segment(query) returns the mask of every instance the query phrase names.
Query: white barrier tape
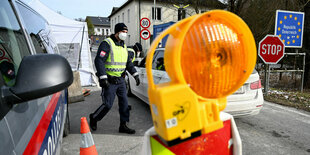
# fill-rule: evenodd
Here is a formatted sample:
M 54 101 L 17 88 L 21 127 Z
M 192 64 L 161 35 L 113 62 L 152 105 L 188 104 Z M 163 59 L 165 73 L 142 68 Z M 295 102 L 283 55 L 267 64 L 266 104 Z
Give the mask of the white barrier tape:
M 89 132 L 85 134 L 81 134 L 81 140 L 80 147 L 82 148 L 86 148 L 90 147 L 94 145 L 94 142 L 92 137 L 91 132 Z

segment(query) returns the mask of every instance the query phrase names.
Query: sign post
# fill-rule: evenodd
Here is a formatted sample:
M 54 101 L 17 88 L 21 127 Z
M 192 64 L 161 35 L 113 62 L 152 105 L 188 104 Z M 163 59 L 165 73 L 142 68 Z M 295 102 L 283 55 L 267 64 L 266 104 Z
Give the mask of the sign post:
M 149 39 L 151 35 L 150 31 L 147 29 L 150 27 L 151 23 L 149 19 L 145 17 L 141 19 L 140 20 L 140 25 L 142 28 L 142 30 L 140 32 L 140 37 L 145 40 Z
M 145 40 L 149 39 L 151 35 L 150 36 L 150 31 L 147 29 L 142 29 L 140 33 L 140 37 Z
M 265 73 L 265 79 L 266 77 L 265 83 L 264 92 L 267 93 L 269 89 L 269 80 L 270 68 L 269 64 L 276 64 L 284 57 L 285 51 L 285 47 L 284 43 L 280 40 L 279 36 L 270 35 L 266 35 L 259 43 L 258 55 L 264 62 L 267 66 L 268 70 L 267 75 Z
M 265 63 L 266 64 L 277 64 L 284 56 L 285 50 L 285 46 L 278 36 L 271 35 L 267 35 L 266 37 L 259 42 L 259 45 L 258 54 L 260 57 Z
M 298 50 L 298 48 L 302 48 L 303 36 L 304 16 L 304 12 L 297 12 L 281 10 L 277 10 L 276 14 L 275 27 L 275 35 L 278 35 L 282 41 L 285 45 L 286 48 L 295 48 L 296 53 L 293 55 L 299 55 Z M 302 71 L 301 84 L 301 92 L 303 92 L 303 86 L 304 76 L 305 70 Z M 294 71 L 295 69 L 295 63 L 294 65 Z M 295 56 L 295 60 L 296 62 L 296 58 Z M 280 76 L 281 78 L 281 74 L 280 72 Z M 299 53 L 302 54 L 304 53 Z

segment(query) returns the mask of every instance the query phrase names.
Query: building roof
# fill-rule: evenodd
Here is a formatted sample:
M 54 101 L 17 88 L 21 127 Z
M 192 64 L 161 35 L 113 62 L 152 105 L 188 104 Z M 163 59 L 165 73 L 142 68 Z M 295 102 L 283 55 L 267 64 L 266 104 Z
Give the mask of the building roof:
M 118 7 L 113 7 L 111 13 L 112 14 L 120 8 Z M 108 19 L 110 17 L 109 15 Z
M 101 17 L 97 16 L 97 17 L 92 16 L 88 16 L 85 18 L 89 18 L 91 21 L 93 25 L 98 26 L 110 26 L 110 23 L 109 18 L 105 17 Z
M 127 0 L 122 6 L 118 7 L 113 7 L 113 8 L 110 15 L 107 17 L 109 18 L 120 10 L 126 6 L 132 1 L 134 0 Z

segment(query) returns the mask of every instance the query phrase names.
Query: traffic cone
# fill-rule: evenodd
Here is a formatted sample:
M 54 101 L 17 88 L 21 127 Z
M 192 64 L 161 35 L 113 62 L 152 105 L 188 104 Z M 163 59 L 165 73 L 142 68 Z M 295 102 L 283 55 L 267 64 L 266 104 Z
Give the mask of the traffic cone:
M 80 131 L 81 135 L 80 152 L 80 155 L 98 155 L 98 153 L 95 146 L 90 130 L 87 122 L 86 117 L 82 117 L 81 120 L 81 127 Z

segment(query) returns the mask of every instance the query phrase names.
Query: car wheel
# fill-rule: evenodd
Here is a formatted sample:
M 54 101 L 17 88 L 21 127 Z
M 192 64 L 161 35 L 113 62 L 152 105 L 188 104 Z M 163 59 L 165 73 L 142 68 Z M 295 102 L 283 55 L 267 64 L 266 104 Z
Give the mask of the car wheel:
M 68 97 L 68 92 L 66 92 L 67 104 L 66 121 L 65 119 L 65 121 L 63 133 L 63 137 L 65 137 L 69 135 L 70 131 L 70 126 L 69 111 L 68 106 L 69 102 Z
M 126 87 L 127 95 L 128 97 L 132 97 L 133 95 L 131 91 L 131 90 L 129 82 L 129 76 L 126 82 Z

